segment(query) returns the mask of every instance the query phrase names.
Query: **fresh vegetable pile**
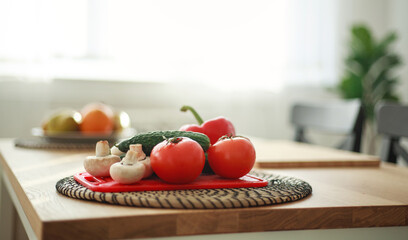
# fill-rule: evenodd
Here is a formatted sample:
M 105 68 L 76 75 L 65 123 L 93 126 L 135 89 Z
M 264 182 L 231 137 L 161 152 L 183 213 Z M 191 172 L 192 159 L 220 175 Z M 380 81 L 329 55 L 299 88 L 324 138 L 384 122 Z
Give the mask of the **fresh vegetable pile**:
M 109 177 L 118 182 L 124 184 L 132 184 L 149 177 L 154 173 L 163 181 L 174 184 L 183 184 L 192 182 L 202 173 L 216 174 L 224 178 L 237 179 L 249 173 L 254 165 L 256 156 L 254 146 L 248 138 L 240 136 L 235 136 L 235 129 L 230 121 L 222 117 L 202 122 L 201 126 L 195 125 L 182 126 L 180 130 L 156 131 L 139 134 L 118 143 L 109 150 L 109 145 L 107 141 L 99 141 L 96 146 L 96 156 L 90 156 L 84 162 L 85 170 L 90 174 L 97 177 Z M 188 109 L 201 119 L 191 107 L 186 106 L 181 109 Z

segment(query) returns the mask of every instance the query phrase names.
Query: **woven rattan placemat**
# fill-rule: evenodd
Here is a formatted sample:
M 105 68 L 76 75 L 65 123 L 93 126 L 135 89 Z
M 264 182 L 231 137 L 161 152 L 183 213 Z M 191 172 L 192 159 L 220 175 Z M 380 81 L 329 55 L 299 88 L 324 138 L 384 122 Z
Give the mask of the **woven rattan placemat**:
M 59 180 L 56 185 L 56 188 L 59 193 L 72 198 L 112 204 L 140 207 L 163 208 L 194 209 L 240 208 L 262 206 L 277 204 L 295 201 L 302 199 L 311 194 L 312 190 L 311 186 L 306 182 L 297 178 L 259 172 L 254 171 L 250 174 L 264 179 L 268 181 L 268 186 L 257 188 L 234 188 L 212 189 L 186 190 L 163 191 L 127 192 L 105 193 L 92 191 L 77 183 L 72 176 Z

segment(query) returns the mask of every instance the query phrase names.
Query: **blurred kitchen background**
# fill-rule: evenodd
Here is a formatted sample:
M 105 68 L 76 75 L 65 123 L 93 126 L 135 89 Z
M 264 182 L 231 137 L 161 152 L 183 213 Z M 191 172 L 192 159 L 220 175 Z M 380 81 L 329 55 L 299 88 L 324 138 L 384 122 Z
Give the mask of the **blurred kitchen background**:
M 31 128 L 38 127 L 46 114 L 57 108 L 80 108 L 89 102 L 102 101 L 129 114 L 134 128 L 139 131 L 163 129 L 178 129 L 182 124 L 195 122 L 191 114 L 179 112 L 179 108 L 185 104 L 193 106 L 207 119 L 222 115 L 234 122 L 238 134 L 275 139 L 292 139 L 294 130 L 289 121 L 290 106 L 296 101 L 329 101 L 343 98 L 337 89 L 346 69 L 345 60 L 350 53 L 351 30 L 353 26 L 366 26 L 378 42 L 393 31 L 397 37 L 390 47 L 403 61 L 391 73 L 399 79 L 394 89 L 403 104 L 408 102 L 408 0 L 267 0 L 263 1 L 233 0 L 172 1 L 160 0 L 139 1 L 133 0 L 12 0 L 0 0 L 0 137 L 20 137 L 30 135 Z

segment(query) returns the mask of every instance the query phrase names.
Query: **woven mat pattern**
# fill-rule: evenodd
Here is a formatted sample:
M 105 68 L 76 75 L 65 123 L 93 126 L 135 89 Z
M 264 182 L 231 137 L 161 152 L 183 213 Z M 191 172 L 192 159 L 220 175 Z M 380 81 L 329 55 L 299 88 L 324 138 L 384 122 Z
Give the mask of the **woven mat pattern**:
M 94 201 L 105 203 L 138 207 L 161 208 L 186 209 L 209 209 L 254 207 L 285 203 L 299 200 L 309 195 L 312 191 L 311 186 L 306 182 L 296 178 L 253 171 L 252 175 L 268 180 L 268 186 L 259 188 L 211 189 L 186 190 L 164 191 L 127 192 L 109 193 L 95 192 L 88 189 L 76 182 L 72 176 L 62 179 L 56 183 L 56 187 L 57 191 L 62 194 L 71 198 Z

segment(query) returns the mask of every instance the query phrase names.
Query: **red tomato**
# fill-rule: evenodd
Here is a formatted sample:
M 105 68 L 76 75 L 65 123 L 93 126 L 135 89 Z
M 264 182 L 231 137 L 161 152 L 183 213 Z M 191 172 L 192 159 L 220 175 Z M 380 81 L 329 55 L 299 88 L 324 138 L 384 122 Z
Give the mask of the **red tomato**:
M 254 165 L 256 156 L 255 150 L 253 145 L 247 138 L 241 137 L 230 137 L 228 138 L 221 139 L 211 146 L 207 152 L 208 156 L 208 161 L 213 171 L 218 175 L 227 178 L 239 178 L 249 173 Z
M 205 162 L 205 157 L 204 152 L 200 145 L 195 141 L 186 137 L 178 137 L 166 140 L 156 145 L 151 152 L 150 159 L 152 168 L 159 178 L 166 182 L 178 184 L 188 183 L 194 181 L 202 172 Z

